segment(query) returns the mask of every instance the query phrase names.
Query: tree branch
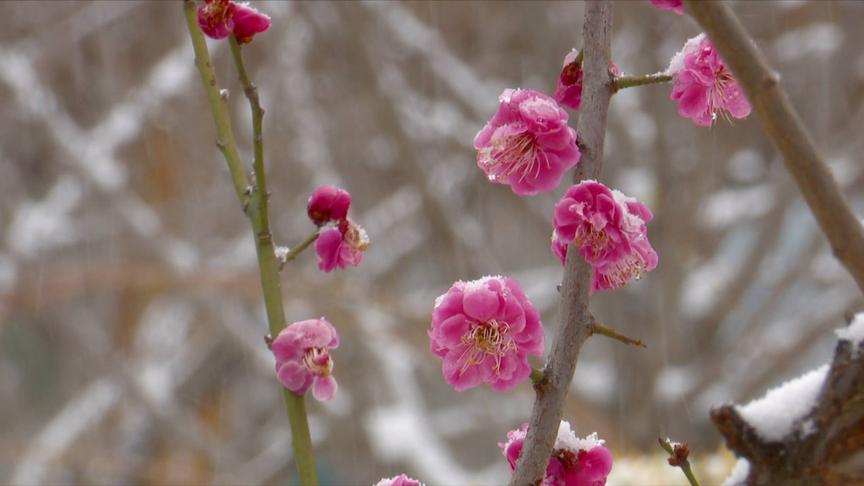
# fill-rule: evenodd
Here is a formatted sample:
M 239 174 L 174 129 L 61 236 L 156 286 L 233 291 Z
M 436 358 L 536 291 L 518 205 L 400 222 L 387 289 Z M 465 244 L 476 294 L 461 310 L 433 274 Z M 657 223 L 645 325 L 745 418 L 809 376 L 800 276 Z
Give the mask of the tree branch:
M 545 379 L 535 386 L 536 397 L 524 446 L 510 483 L 511 486 L 522 486 L 539 483 L 543 477 L 557 433 L 567 392 L 573 377 L 581 346 L 590 335 L 593 319 L 588 309 L 590 296 L 592 272 L 590 265 L 575 251 L 569 251 L 566 261 L 560 301 L 562 322 L 555 337 L 552 350 L 544 370 Z M 574 180 L 597 179 L 601 171 L 607 113 L 612 92 L 611 87 L 612 80 L 608 68 L 611 56 L 612 8 L 608 0 L 587 3 L 583 27 L 584 75 L 580 136 L 583 145 L 581 162 L 577 167 Z
M 780 76 L 770 65 L 728 5 L 724 3 L 686 0 L 687 10 L 703 28 L 729 66 L 751 102 L 754 110 L 771 142 L 783 156 L 786 167 L 794 179 L 818 223 L 830 242 L 834 254 L 852 276 L 860 289 L 864 292 L 864 227 L 851 209 L 828 166 L 819 154 L 812 139 L 790 102 L 780 83 Z
M 270 334 L 275 337 L 285 326 L 285 320 L 278 263 L 276 259 L 272 237 L 269 232 L 269 221 L 267 208 L 266 177 L 263 168 L 263 145 L 261 141 L 261 124 L 263 112 L 257 102 L 257 91 L 247 89 L 251 86 L 240 59 L 238 68 L 253 110 L 253 130 L 255 134 L 255 161 L 257 189 L 253 193 L 254 205 L 247 214 L 254 233 L 262 289 Z M 228 164 L 237 197 L 241 205 L 245 205 L 249 184 L 244 165 L 239 154 L 231 125 L 226 102 L 222 95 L 210 58 L 205 39 L 197 23 L 196 6 L 194 0 L 184 0 L 183 7 L 187 25 L 195 54 L 195 62 L 202 79 L 217 130 L 217 144 L 222 151 Z M 304 399 L 283 388 L 283 395 L 290 424 L 295 457 L 301 484 L 314 486 L 318 484 Z M 240 57 L 239 47 L 235 53 L 235 61 Z

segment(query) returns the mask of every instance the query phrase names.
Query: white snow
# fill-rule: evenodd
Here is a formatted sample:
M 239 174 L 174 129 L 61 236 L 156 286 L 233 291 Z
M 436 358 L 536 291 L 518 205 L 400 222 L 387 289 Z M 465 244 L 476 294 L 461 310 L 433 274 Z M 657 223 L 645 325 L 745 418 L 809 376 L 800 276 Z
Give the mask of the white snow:
M 567 449 L 573 451 L 578 451 L 583 450 L 587 451 L 592 449 L 596 446 L 604 444 L 604 440 L 598 438 L 596 431 L 584 438 L 578 438 L 572 429 L 569 422 L 561 420 L 554 447 L 556 449 Z
M 835 330 L 835 332 L 839 339 L 849 341 L 853 347 L 853 353 L 856 353 L 864 339 L 864 313 L 858 313 L 854 318 L 848 327 Z
M 705 36 L 704 32 L 688 40 L 679 52 L 677 53 L 671 58 L 669 66 L 665 72 L 665 74 L 671 75 L 680 71 L 683 67 L 684 57 L 687 52 L 697 48 L 699 44 Z
M 743 458 L 739 458 L 730 474 L 724 482 L 722 486 L 737 486 L 745 484 L 750 470 L 750 465 L 748 460 Z
M 765 396 L 742 406 L 735 406 L 737 411 L 747 423 L 753 427 L 762 439 L 772 442 L 778 442 L 791 433 L 797 421 L 801 420 L 812 408 L 828 371 L 828 364 L 818 368 L 768 391 Z

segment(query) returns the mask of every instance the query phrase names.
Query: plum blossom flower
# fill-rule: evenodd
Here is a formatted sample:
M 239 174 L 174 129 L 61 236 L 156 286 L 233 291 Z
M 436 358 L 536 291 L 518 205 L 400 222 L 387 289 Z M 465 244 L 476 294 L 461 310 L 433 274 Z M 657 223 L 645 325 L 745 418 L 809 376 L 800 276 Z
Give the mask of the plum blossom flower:
M 222 39 L 227 37 L 231 34 L 235 24 L 233 18 L 237 7 L 235 3 L 229 0 L 204 0 L 204 3 L 198 6 L 197 11 L 197 19 L 200 27 L 205 34 L 214 39 Z
M 553 99 L 542 93 L 527 89 L 506 89 L 499 97 L 500 106 L 492 118 L 475 136 L 474 145 L 477 150 L 477 164 L 491 182 L 510 185 L 512 191 L 519 195 L 531 195 L 552 190 L 557 187 L 565 171 L 578 163 L 580 154 L 576 141 L 576 132 L 567 125 L 568 115 Z
M 276 359 L 276 370 L 279 381 L 288 389 L 298 395 L 302 395 L 311 387 L 314 398 L 320 401 L 331 400 L 337 389 L 337 384 L 332 375 L 333 363 L 329 350 L 339 347 L 339 336 L 332 324 L 323 318 L 296 322 L 283 329 L 271 344 L 271 350 Z
M 531 370 L 528 360 L 528 355 L 542 355 L 544 348 L 544 335 L 539 313 L 527 297 L 517 281 L 508 277 L 489 276 L 469 282 L 457 281 L 447 292 L 436 299 L 429 334 L 431 351 L 442 360 L 442 369 L 445 380 L 457 391 L 462 391 L 485 382 L 495 391 L 504 391 L 512 388 L 529 377 Z
M 553 97 L 557 102 L 574 110 L 578 111 L 581 105 L 581 99 L 583 78 L 582 63 L 579 59 L 579 51 L 573 48 L 564 58 L 563 66 L 554 92 Z M 616 65 L 610 62 L 609 67 L 610 74 L 613 76 L 619 76 L 620 72 Z
M 653 6 L 659 9 L 671 10 L 679 15 L 683 14 L 684 8 L 682 0 L 650 0 Z
M 561 421 L 553 450 L 540 486 L 605 486 L 606 479 L 612 468 L 612 454 L 604 445 L 604 441 L 598 438 L 596 432 L 582 439 L 576 437 L 568 421 Z M 521 428 L 507 432 L 507 442 L 498 444 L 513 471 L 522 450 L 527 432 L 528 424 L 524 423 Z
M 307 208 L 307 213 L 309 217 L 316 225 L 321 226 L 331 221 L 340 221 L 346 219 L 351 202 L 351 195 L 343 189 L 333 186 L 321 186 L 316 188 L 308 199 Z
M 233 31 L 238 43 L 242 44 L 251 42 L 254 36 L 269 29 L 271 25 L 271 20 L 269 16 L 260 12 L 251 6 L 246 2 L 236 3 L 236 10 L 234 14 L 234 27 Z
M 240 44 L 251 42 L 254 35 L 268 30 L 271 24 L 270 17 L 258 11 L 245 2 L 239 3 L 229 0 L 206 0 L 197 8 L 197 18 L 199 26 L 206 35 L 214 39 L 224 39 L 233 33 Z
M 322 228 L 315 243 L 315 248 L 319 269 L 327 274 L 337 268 L 343 269 L 347 266 L 358 266 L 362 260 L 363 254 L 369 247 L 369 237 L 364 229 L 349 219 L 345 219 L 341 221 L 330 223 Z
M 647 237 L 647 223 L 654 217 L 646 205 L 615 190 L 611 190 L 599 182 L 588 180 L 572 186 L 555 205 L 553 219 L 552 251 L 564 264 L 569 245 L 574 244 L 579 252 L 593 268 L 592 290 L 599 291 L 623 287 L 633 278 L 639 279 L 643 273 L 655 269 L 658 258 Z
M 420 481 L 410 478 L 404 474 L 400 474 L 391 478 L 383 478 L 373 486 L 425 486 Z
M 682 50 L 671 59 L 667 74 L 672 75 L 673 89 L 670 98 L 678 103 L 678 112 L 683 117 L 692 119 L 699 126 L 711 126 L 719 115 L 729 120 L 730 118 L 743 119 L 751 113 L 751 106 L 740 87 L 706 35 L 703 33 L 687 41 Z

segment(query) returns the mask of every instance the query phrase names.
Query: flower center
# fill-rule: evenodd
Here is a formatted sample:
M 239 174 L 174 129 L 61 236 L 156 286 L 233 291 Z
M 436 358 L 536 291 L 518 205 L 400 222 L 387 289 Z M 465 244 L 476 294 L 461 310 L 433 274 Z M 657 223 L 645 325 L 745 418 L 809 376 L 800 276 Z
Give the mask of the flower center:
M 492 141 L 492 147 L 482 150 L 478 154 L 478 162 L 487 173 L 490 181 L 495 181 L 501 179 L 506 179 L 515 174 L 520 174 L 520 181 L 533 173 L 535 178 L 540 174 L 541 166 L 539 159 L 542 152 L 538 152 L 536 139 L 533 135 L 527 132 L 498 139 Z M 546 167 L 551 167 L 547 158 Z
M 639 280 L 647 270 L 646 262 L 636 254 L 631 254 L 618 260 L 613 263 L 603 271 L 603 276 L 611 283 L 614 288 L 620 288 L 626 285 L 631 279 Z
M 303 359 L 304 364 L 313 375 L 320 376 L 329 376 L 333 367 L 333 363 L 330 357 L 329 352 L 326 348 L 316 347 L 312 347 L 305 352 Z
M 591 258 L 599 258 L 605 251 L 609 243 L 609 238 L 605 229 L 597 230 L 591 223 L 585 223 L 578 228 L 575 237 L 575 244 L 581 248 L 587 245 L 590 250 Z
M 516 344 L 509 335 L 510 325 L 493 319 L 487 322 L 472 324 L 468 332 L 462 336 L 461 341 L 466 347 L 460 359 L 464 359 L 460 374 L 465 372 L 469 366 L 482 364 L 488 356 L 495 360 L 495 368 L 496 373 L 500 372 L 501 359 L 506 354 L 516 350 Z
M 344 233 L 344 241 L 355 250 L 363 252 L 367 250 L 369 245 L 369 237 L 365 230 L 360 226 L 352 222 L 348 221 L 348 225 Z
M 233 16 L 233 10 L 228 0 L 213 0 L 210 2 L 205 2 L 204 13 L 210 26 L 216 26 L 224 24 Z
M 734 79 L 731 73 L 727 70 L 725 66 L 720 65 L 715 74 L 715 80 L 714 85 L 709 94 L 709 108 L 712 114 L 712 121 L 717 119 L 718 114 L 724 118 L 727 122 L 732 123 L 732 121 L 726 106 L 729 97 L 727 91 L 730 84 L 734 83 Z

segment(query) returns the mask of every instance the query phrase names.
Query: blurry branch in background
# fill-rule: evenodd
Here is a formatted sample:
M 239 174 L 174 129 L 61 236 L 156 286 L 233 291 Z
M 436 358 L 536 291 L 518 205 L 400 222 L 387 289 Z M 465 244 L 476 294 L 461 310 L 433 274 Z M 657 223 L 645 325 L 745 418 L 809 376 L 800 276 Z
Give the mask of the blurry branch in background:
M 864 291 L 864 227 L 851 209 L 828 166 L 818 153 L 812 138 L 797 115 L 780 83 L 780 75 L 772 68 L 728 5 L 718 2 L 705 2 L 686 0 L 687 10 L 704 29 L 733 72 L 746 93 L 769 139 L 783 156 L 787 169 L 793 177 L 819 225 L 831 244 L 834 254 L 856 281 L 860 290 Z
M 748 484 L 858 484 L 864 480 L 864 469 L 861 465 L 861 445 L 864 441 L 864 377 L 864 340 L 839 339 L 836 346 L 832 363 L 819 384 L 819 390 L 811 406 L 778 437 L 779 432 L 772 429 L 770 438 L 765 437 L 768 424 L 750 423 L 742 417 L 740 405 L 724 405 L 712 411 L 711 418 L 725 439 L 728 447 L 749 462 Z M 776 407 L 796 407 L 796 404 L 774 399 Z M 807 394 L 799 391 L 794 399 L 805 400 Z M 772 392 L 759 402 L 770 399 Z M 773 414 L 782 414 L 778 409 Z
M 691 486 L 700 486 L 693 472 L 688 458 L 689 454 L 689 448 L 687 443 L 680 443 L 674 442 L 669 439 L 658 438 L 658 443 L 670 456 L 668 460 L 669 465 L 675 467 L 680 467 Z
M 747 482 L 755 484 L 774 484 L 781 482 L 807 483 L 812 481 L 851 482 L 864 480 L 858 452 L 864 440 L 864 361 L 862 341 L 840 339 L 836 347 L 834 358 L 815 400 L 805 417 L 798 417 L 787 430 L 771 430 L 766 438 L 765 424 L 746 422 L 735 405 L 724 405 L 712 411 L 712 419 L 734 452 L 748 461 Z M 834 254 L 856 281 L 860 290 L 864 290 L 864 227 L 852 211 L 826 163 L 822 159 L 780 84 L 780 75 L 771 68 L 728 5 L 715 2 L 698 2 L 687 0 L 687 11 L 699 22 L 729 65 L 750 99 L 769 139 L 783 155 L 787 170 L 791 173 L 822 230 L 830 241 Z
M 570 251 L 567 255 L 560 300 L 562 319 L 554 338 L 551 351 L 544 370 L 545 379 L 535 386 L 536 396 L 524 445 L 515 470 L 510 482 L 510 486 L 521 486 L 539 483 L 543 477 L 558 430 L 564 403 L 575 369 L 581 347 L 591 334 L 593 317 L 588 309 L 591 289 L 592 268 L 577 251 Z M 584 83 L 579 129 L 582 146 L 582 156 L 574 177 L 575 183 L 584 179 L 599 179 L 602 167 L 607 114 L 612 93 L 609 66 L 611 55 L 612 23 L 612 6 L 608 0 L 587 3 L 583 25 Z
M 255 184 L 251 186 L 237 148 L 227 109 L 226 97 L 219 87 L 203 35 L 197 23 L 196 3 L 192 0 L 184 0 L 184 13 L 195 53 L 195 63 L 201 76 L 217 131 L 217 143 L 228 164 L 236 194 L 248 217 L 254 231 L 256 250 L 270 334 L 275 337 L 285 326 L 285 320 L 278 264 L 269 222 L 268 197 L 263 158 L 263 144 L 261 130 L 263 111 L 258 102 L 257 90 L 247 77 L 239 46 L 232 35 L 232 53 L 253 114 Z M 317 485 L 317 478 L 312 451 L 310 432 L 306 415 L 304 398 L 282 389 L 290 424 L 294 450 L 300 481 L 304 485 Z M 249 196 L 251 196 L 251 206 L 247 206 Z

